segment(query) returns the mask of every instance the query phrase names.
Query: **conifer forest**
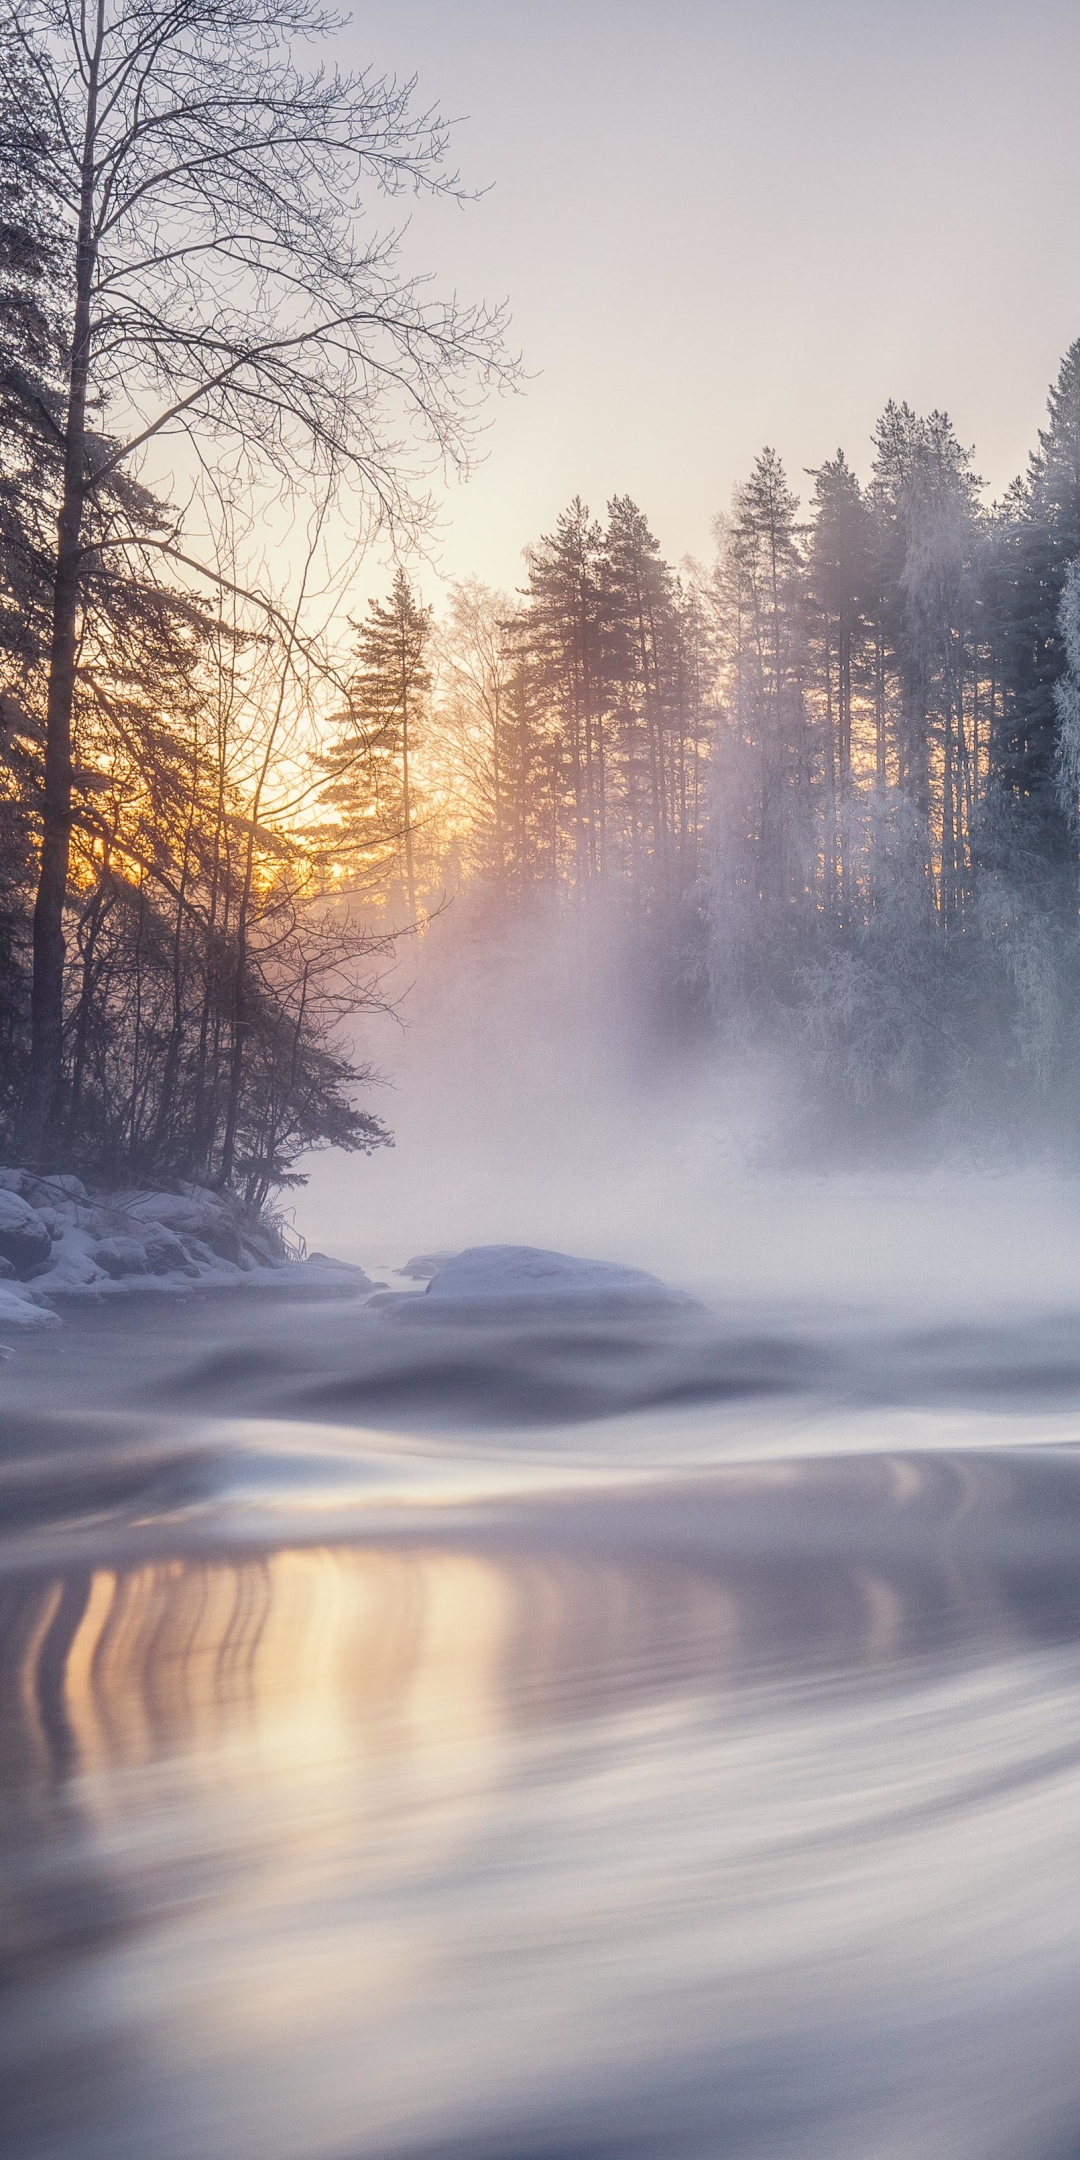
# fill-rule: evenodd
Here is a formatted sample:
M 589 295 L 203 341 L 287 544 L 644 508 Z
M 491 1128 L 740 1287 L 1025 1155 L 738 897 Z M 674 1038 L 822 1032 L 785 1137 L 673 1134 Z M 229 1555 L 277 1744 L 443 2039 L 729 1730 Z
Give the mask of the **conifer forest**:
M 1080 2160 L 1080 254 L 1080 12 L 1044 0 L 363 0 L 0 0 L 0 2160 Z
M 1071 1144 L 1080 1039 L 1080 339 L 1063 357 L 1027 466 L 1001 500 L 989 500 L 959 416 L 912 410 L 900 381 L 873 434 L 795 472 L 766 446 L 716 519 L 713 560 L 665 559 L 643 506 L 614 490 L 604 507 L 574 499 L 525 545 L 516 590 L 430 579 L 425 456 L 467 467 L 483 397 L 519 376 L 500 312 L 433 298 L 400 268 L 391 241 L 357 242 L 353 214 L 372 197 L 455 191 L 443 127 L 390 80 L 299 71 L 289 41 L 319 28 L 307 0 L 276 9 L 134 0 L 92 21 L 41 0 L 8 21 L 0 86 L 0 1116 L 3 1148 L 40 1165 L 234 1187 L 259 1206 L 312 1147 L 375 1148 L 388 1139 L 354 1046 L 397 944 L 454 906 L 485 924 L 602 906 L 622 920 L 658 1031 L 796 1059 L 808 1117 L 872 1135 L 968 1120 Z

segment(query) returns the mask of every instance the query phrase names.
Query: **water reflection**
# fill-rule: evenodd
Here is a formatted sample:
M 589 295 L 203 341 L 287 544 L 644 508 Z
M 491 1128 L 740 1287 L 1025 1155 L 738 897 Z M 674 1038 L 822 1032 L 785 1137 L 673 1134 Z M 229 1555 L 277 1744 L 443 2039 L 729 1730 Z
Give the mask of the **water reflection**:
M 10 2003 L 0 2050 L 6 2146 L 22 2160 L 337 2160 L 452 2154 L 456 2160 L 779 2154 L 785 2160 L 1062 2160 L 1080 2110 L 1071 2009 L 1080 1975 L 1075 1824 L 1080 1803 L 1080 1613 L 1073 1569 L 1080 1469 L 1070 1458 L 746 1470 L 715 1482 L 577 1501 L 432 1539 L 153 1559 L 10 1579 L 3 1587 L 4 1944 Z

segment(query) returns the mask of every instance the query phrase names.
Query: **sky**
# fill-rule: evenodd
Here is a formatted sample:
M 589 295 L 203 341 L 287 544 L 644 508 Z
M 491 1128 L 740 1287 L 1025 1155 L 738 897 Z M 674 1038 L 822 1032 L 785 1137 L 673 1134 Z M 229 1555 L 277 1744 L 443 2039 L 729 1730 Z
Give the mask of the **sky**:
M 418 204 L 404 248 L 409 265 L 433 271 L 437 289 L 508 301 L 528 380 L 520 394 L 491 403 L 480 466 L 466 485 L 446 484 L 436 562 L 421 579 L 434 599 L 439 577 L 469 574 L 511 589 L 522 580 L 521 548 L 547 530 L 576 492 L 601 514 L 611 494 L 630 492 L 645 510 L 669 559 L 709 554 L 711 520 L 764 443 L 775 445 L 804 494 L 805 471 L 843 447 L 865 474 L 873 422 L 889 396 L 949 411 L 994 493 L 1025 463 L 1062 350 L 1080 333 L 1080 8 L 1054 0 L 902 0 L 454 0 L 366 0 L 337 41 L 343 62 L 419 77 L 418 98 L 456 119 L 453 155 L 468 185 L 488 191 L 469 206 Z

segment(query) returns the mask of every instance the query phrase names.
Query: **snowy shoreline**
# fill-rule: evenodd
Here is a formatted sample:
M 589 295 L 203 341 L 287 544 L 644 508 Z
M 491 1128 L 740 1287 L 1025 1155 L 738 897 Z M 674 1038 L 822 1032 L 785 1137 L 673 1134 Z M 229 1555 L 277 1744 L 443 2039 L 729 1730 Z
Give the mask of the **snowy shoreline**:
M 309 1257 L 289 1249 L 280 1223 L 249 1218 L 233 1200 L 189 1182 L 172 1192 L 133 1187 L 119 1192 L 93 1192 L 77 1177 L 68 1174 L 42 1175 L 19 1168 L 0 1167 L 0 1325 L 22 1328 L 59 1325 L 57 1306 L 150 1294 L 189 1295 L 196 1292 L 318 1284 L 364 1292 L 378 1289 L 362 1269 L 320 1254 Z

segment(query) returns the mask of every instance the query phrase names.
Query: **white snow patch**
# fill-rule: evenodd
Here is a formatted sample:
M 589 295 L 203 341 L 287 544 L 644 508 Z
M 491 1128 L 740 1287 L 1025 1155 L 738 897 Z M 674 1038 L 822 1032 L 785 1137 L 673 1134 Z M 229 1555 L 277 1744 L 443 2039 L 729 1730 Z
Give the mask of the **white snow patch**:
M 289 1279 L 340 1291 L 346 1282 L 359 1293 L 374 1288 L 362 1270 L 323 1257 L 304 1263 L 285 1253 L 271 1228 L 250 1220 L 225 1196 L 191 1184 L 176 1193 L 140 1190 L 89 1194 L 80 1179 L 70 1175 L 42 1176 L 18 1168 L 0 1167 L 0 1322 L 21 1327 L 56 1323 L 47 1300 L 54 1296 L 100 1299 L 115 1294 L 183 1293 Z
M 496 1245 L 471 1247 L 450 1259 L 431 1279 L 425 1297 L 435 1302 L 489 1304 L 506 1302 L 612 1304 L 685 1305 L 690 1301 L 646 1271 L 607 1261 L 591 1259 L 526 1246 Z
M 0 1284 L 0 1328 L 24 1329 L 58 1324 L 58 1317 L 51 1309 L 36 1302 L 27 1286 L 3 1280 Z

